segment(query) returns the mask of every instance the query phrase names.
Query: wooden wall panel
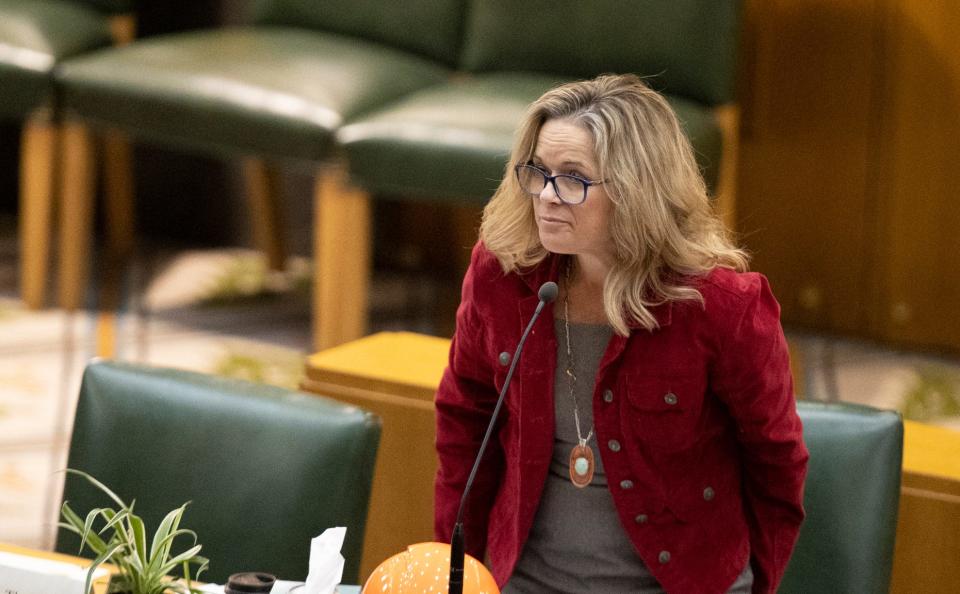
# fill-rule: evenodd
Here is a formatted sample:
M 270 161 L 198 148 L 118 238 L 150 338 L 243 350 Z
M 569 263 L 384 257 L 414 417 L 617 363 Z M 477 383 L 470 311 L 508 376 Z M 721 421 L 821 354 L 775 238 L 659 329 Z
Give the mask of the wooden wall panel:
M 960 239 L 960 26 L 960 7 L 956 0 L 927 0 L 920 2 L 885 0 L 883 92 L 879 98 L 881 110 L 877 193 L 883 203 L 877 244 L 879 280 L 877 305 L 871 320 L 875 335 L 895 342 L 948 348 L 960 352 Z
M 781 302 L 785 321 L 821 328 L 857 332 L 865 326 L 866 235 L 870 226 L 865 215 L 870 208 L 867 162 L 871 143 L 871 104 L 875 83 L 875 63 L 879 12 L 876 0 L 748 0 L 745 4 L 744 58 L 740 88 L 742 119 L 737 214 L 737 229 L 746 245 L 754 254 L 753 268 L 767 274 Z

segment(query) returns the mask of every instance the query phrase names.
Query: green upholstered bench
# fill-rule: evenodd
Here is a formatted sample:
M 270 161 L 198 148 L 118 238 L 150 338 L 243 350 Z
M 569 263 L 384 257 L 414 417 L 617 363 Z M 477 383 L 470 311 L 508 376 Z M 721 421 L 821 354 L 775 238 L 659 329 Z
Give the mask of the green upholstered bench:
M 605 72 L 633 72 L 647 77 L 651 86 L 663 92 L 677 111 L 694 146 L 709 187 L 716 187 L 721 159 L 721 129 L 712 109 L 732 102 L 739 9 L 739 2 L 685 0 L 681 2 L 597 0 L 585 2 L 478 0 L 470 4 L 458 70 L 464 75 L 452 78 L 348 123 L 338 133 L 354 180 L 373 192 L 486 202 L 503 176 L 514 129 L 528 104 L 558 82 L 592 77 Z
M 68 467 L 91 473 L 126 501 L 133 500 L 151 535 L 167 513 L 190 500 L 182 526 L 195 531 L 211 568 L 200 579 L 224 584 L 230 574 L 242 571 L 264 571 L 288 580 L 306 579 L 311 539 L 330 527 L 346 525 L 344 583 L 357 583 L 370 490 L 380 432 L 380 418 L 353 406 L 285 389 L 187 372 L 108 362 L 94 362 L 85 371 L 70 446 Z M 67 477 L 63 497 L 79 515 L 108 503 L 104 495 L 77 477 Z M 56 544 L 56 551 L 77 555 L 80 542 L 77 536 L 61 529 Z
M 58 105 L 54 81 L 54 71 L 63 60 L 87 52 L 109 46 L 122 36 L 119 32 L 129 20 L 120 14 L 130 10 L 130 1 L 122 0 L 0 0 L 0 120 L 22 121 L 20 153 L 20 289 L 23 300 L 30 308 L 40 308 L 45 301 L 53 202 L 58 140 Z
M 157 37 L 66 63 L 57 74 L 70 120 L 65 146 L 63 195 L 77 227 L 90 229 L 97 157 L 93 144 L 102 133 L 115 141 L 130 137 L 176 149 L 243 158 L 256 236 L 274 268 L 283 266 L 286 251 L 278 240 L 277 169 L 280 165 L 307 165 L 318 169 L 315 197 L 317 269 L 314 304 L 317 342 L 330 344 L 363 334 L 368 265 L 353 269 L 353 261 L 369 261 L 369 199 L 344 186 L 342 169 L 336 166 L 337 150 L 333 133 L 347 120 L 447 78 L 457 62 L 464 0 L 422 0 L 402 3 L 385 0 L 266 0 L 259 2 L 249 25 Z M 106 216 L 108 250 L 122 259 L 131 250 L 132 174 L 126 149 L 116 149 L 121 156 L 107 161 Z M 60 270 L 61 306 L 79 307 L 89 248 L 89 233 L 78 235 L 60 251 L 78 256 L 66 260 Z
M 729 176 L 720 174 L 724 142 L 732 139 L 731 111 L 740 2 L 736 0 L 592 0 L 421 0 L 400 3 L 389 0 L 263 0 L 252 25 L 149 39 L 124 48 L 70 61 L 59 72 L 65 103 L 75 121 L 181 149 L 246 157 L 253 217 L 261 224 L 262 246 L 275 267 L 283 265 L 283 248 L 266 238 L 275 237 L 275 164 L 297 162 L 319 165 L 315 197 L 315 347 L 324 349 L 364 334 L 366 282 L 369 276 L 370 197 L 375 196 L 440 200 L 477 206 L 489 198 L 504 173 L 515 127 L 527 105 L 554 84 L 613 71 L 638 73 L 666 95 L 680 114 L 711 188 L 730 186 Z M 93 186 L 89 135 L 78 133 L 68 138 L 65 201 L 88 205 Z M 111 215 L 132 210 L 127 206 L 107 210 L 108 232 L 129 233 L 131 222 Z M 83 271 L 63 269 L 62 285 L 75 286 Z M 83 243 L 62 248 L 68 253 L 85 254 Z M 114 202 L 126 204 L 131 197 L 119 190 Z M 125 247 L 131 240 L 120 238 L 110 244 Z
M 549 88 L 562 82 L 610 72 L 633 72 L 647 77 L 651 86 L 663 92 L 676 110 L 693 145 L 708 186 L 726 200 L 721 210 L 728 209 L 732 199 L 731 158 L 723 159 L 724 142 L 734 145 L 735 111 L 732 107 L 739 20 L 739 1 L 596 0 L 559 2 L 543 0 L 474 0 L 466 16 L 457 75 L 349 121 L 336 132 L 353 182 L 371 194 L 481 206 L 490 198 L 507 171 L 513 133 L 527 106 Z M 458 241 L 459 246 L 471 246 L 476 235 Z

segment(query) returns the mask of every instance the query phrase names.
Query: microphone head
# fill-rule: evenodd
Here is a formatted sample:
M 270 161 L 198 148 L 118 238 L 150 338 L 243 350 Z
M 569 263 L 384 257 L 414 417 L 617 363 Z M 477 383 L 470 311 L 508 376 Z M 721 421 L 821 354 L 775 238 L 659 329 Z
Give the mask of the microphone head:
M 553 301 L 557 298 L 559 289 L 557 283 L 549 281 L 541 285 L 538 292 L 539 300 L 545 303 L 549 303 Z

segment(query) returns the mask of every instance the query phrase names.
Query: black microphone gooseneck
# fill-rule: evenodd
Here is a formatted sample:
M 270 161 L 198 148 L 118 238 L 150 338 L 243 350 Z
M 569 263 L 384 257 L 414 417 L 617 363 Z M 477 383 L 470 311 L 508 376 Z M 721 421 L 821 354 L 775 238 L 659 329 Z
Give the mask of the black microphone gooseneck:
M 448 594 L 462 594 L 463 588 L 464 544 L 464 534 L 462 520 L 463 513 L 468 496 L 495 425 L 508 388 L 510 384 L 526 340 L 533 326 L 546 304 L 555 300 L 558 294 L 558 286 L 555 282 L 549 281 L 540 286 L 538 293 L 539 302 L 535 311 L 523 333 L 517 347 L 486 431 L 468 479 L 465 485 L 451 538 L 451 548 L 450 571 L 448 586 Z

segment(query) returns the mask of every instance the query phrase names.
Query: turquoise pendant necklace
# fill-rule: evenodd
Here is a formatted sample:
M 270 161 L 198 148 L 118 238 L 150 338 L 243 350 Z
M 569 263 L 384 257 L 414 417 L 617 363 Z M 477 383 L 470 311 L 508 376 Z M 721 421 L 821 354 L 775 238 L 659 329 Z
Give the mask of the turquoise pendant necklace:
M 579 408 L 574 387 L 577 379 L 573 371 L 573 361 L 570 337 L 569 317 L 570 265 L 568 261 L 565 272 L 566 290 L 564 298 L 564 322 L 567 358 L 565 371 L 570 395 L 574 405 L 574 418 L 578 439 L 578 444 L 572 448 L 569 461 L 569 472 L 572 483 L 579 488 L 589 485 L 593 478 L 595 461 L 593 452 L 588 443 L 594 432 L 592 427 L 586 437 L 582 436 L 579 414 Z

